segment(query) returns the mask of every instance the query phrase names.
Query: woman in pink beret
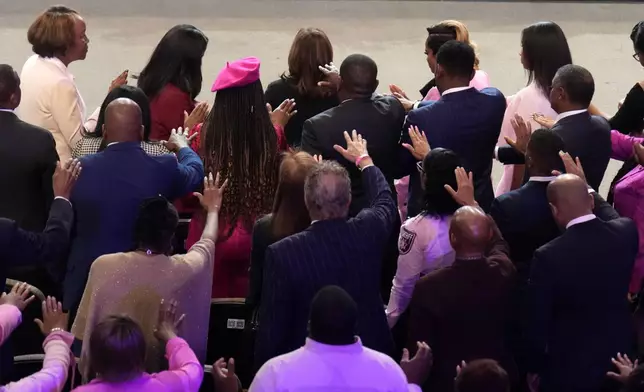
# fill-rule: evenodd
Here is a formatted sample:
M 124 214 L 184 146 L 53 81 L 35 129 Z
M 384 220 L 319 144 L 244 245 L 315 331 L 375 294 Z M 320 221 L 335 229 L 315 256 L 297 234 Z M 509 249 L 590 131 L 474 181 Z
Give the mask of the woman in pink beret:
M 276 187 L 280 153 L 287 148 L 284 127 L 295 113 L 293 100 L 287 100 L 274 110 L 267 105 L 259 77 L 260 61 L 254 56 L 228 63 L 217 77 L 211 90 L 216 93 L 214 105 L 202 127 L 194 130 L 201 133 L 192 147 L 200 153 L 206 168 L 217 168 L 229 181 L 219 215 L 220 223 L 218 240 L 216 244 L 212 298 L 245 298 L 248 293 L 250 257 L 253 225 L 257 218 L 271 212 Z M 188 248 L 200 238 L 205 220 L 205 214 L 200 211 L 193 215 L 186 243 Z

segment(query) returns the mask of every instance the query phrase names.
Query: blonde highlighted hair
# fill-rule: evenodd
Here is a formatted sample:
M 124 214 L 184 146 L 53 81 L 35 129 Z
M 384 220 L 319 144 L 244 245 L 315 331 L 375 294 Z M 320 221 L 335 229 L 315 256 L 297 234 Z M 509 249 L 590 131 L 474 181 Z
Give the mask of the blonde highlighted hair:
M 477 71 L 479 68 L 479 61 L 477 45 L 472 41 L 470 39 L 468 30 L 465 24 L 456 20 L 445 20 L 428 28 L 427 29 L 429 36 L 427 41 L 431 41 L 432 35 L 443 36 L 448 35 L 455 40 L 466 43 L 474 49 L 475 55 L 475 63 L 474 67 Z

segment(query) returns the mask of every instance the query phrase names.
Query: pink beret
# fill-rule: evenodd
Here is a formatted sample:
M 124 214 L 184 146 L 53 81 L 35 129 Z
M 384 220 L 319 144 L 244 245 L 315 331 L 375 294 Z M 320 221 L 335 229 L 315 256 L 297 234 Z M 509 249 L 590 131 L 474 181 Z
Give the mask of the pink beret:
M 221 70 L 213 84 L 211 90 L 213 92 L 228 88 L 245 86 L 250 84 L 259 80 L 259 76 L 260 60 L 255 57 L 248 57 L 231 62 L 227 62 L 226 66 Z

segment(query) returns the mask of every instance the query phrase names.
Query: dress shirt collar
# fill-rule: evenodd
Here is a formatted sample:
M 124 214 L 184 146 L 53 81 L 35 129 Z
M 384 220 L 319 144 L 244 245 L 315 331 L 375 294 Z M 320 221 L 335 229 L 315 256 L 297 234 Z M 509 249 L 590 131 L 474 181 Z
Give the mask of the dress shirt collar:
M 307 336 L 304 346 L 306 350 L 312 351 L 320 353 L 359 353 L 363 351 L 362 343 L 359 337 L 356 337 L 356 341 L 349 345 L 329 345 L 318 342 L 308 337 Z
M 589 111 L 586 109 L 582 109 L 578 110 L 574 110 L 561 113 L 556 117 L 555 122 L 555 123 L 560 121 L 561 119 L 578 114 L 579 114 Z
M 557 178 L 556 176 L 531 176 L 529 179 L 529 181 L 538 182 L 551 182 Z
M 566 225 L 566 229 L 568 229 L 574 225 L 587 222 L 596 219 L 596 215 L 592 214 L 588 214 L 576 218 L 572 220 Z
M 8 112 L 13 113 L 14 111 L 15 110 L 9 109 L 4 109 L 0 108 L 0 112 Z
M 466 86 L 464 87 L 457 87 L 446 90 L 440 95 L 443 96 L 444 96 L 448 94 L 463 91 L 468 89 L 475 88 L 471 86 Z
M 107 147 L 120 143 L 118 142 L 112 142 L 108 144 L 107 144 L 106 148 Z

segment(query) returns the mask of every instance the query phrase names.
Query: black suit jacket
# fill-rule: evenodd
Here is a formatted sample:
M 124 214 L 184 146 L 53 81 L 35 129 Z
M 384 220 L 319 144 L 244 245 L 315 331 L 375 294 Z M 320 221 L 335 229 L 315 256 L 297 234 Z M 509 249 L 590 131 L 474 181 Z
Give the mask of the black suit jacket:
M 606 379 L 606 372 L 615 369 L 610 360 L 617 353 L 633 353 L 634 333 L 627 295 L 634 261 L 638 251 L 638 231 L 634 222 L 626 218 L 619 218 L 608 222 L 596 219 L 570 226 L 561 236 L 536 250 L 532 264 L 528 289 L 529 307 L 525 326 L 528 340 L 529 371 L 541 374 L 540 390 L 545 392 L 576 391 L 595 391 L 600 389 Z
M 2 138 L 0 145 L 0 182 L 2 186 L 0 192 L 0 216 L 14 220 L 20 227 L 27 230 L 40 231 L 44 228 L 53 198 L 52 183 L 52 178 L 58 159 L 54 140 L 50 132 L 23 122 L 12 112 L 0 111 L 0 134 Z
M 369 153 L 375 164 L 382 172 L 392 188 L 399 169 L 398 159 L 398 146 L 405 117 L 405 110 L 397 99 L 392 96 L 374 96 L 370 98 L 349 100 L 337 106 L 315 116 L 305 122 L 302 135 L 302 149 L 311 154 L 320 154 L 326 159 L 336 160 L 346 168 L 350 176 L 352 188 L 352 202 L 349 215 L 354 216 L 363 208 L 369 206 L 370 202 L 366 195 L 366 190 L 359 169 L 351 162 L 346 161 L 332 146 L 336 145 L 345 146 L 346 142 L 343 135 L 344 130 L 350 133 L 354 129 L 367 140 Z
M 566 150 L 573 158 L 578 157 L 581 161 L 589 184 L 593 189 L 598 190 L 610 159 L 612 150 L 610 134 L 611 126 L 605 118 L 591 115 L 585 112 L 562 118 L 551 128 L 563 139 Z M 525 164 L 525 157 L 510 146 L 501 146 L 498 151 L 498 160 L 504 164 Z M 526 174 L 526 182 L 528 178 Z
M 259 329 L 257 337 L 255 360 L 258 368 L 269 359 L 296 349 L 302 345 L 306 338 L 310 304 L 311 300 L 320 289 L 328 285 L 338 285 L 347 291 L 358 304 L 358 333 L 365 346 L 393 356 L 393 344 L 379 290 L 382 252 L 396 219 L 397 211 L 395 201 L 385 178 L 377 167 L 370 167 L 361 172 L 370 207 L 362 210 L 355 218 L 320 221 L 314 223 L 304 231 L 286 238 L 270 246 L 267 251 L 264 270 L 264 281 L 259 313 Z

